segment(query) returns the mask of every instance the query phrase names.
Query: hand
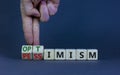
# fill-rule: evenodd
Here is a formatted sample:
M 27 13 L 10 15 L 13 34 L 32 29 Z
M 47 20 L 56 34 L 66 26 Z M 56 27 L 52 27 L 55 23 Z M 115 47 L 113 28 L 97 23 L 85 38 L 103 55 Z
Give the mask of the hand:
M 40 21 L 45 22 L 49 20 L 49 14 L 51 16 L 56 14 L 56 12 L 57 12 L 60 0 L 45 0 L 47 1 L 43 0 L 42 0 L 40 6 L 39 11 L 40 9 L 41 18 L 40 16 Z
M 41 44 L 39 42 L 39 20 L 43 22 L 45 22 L 49 20 L 49 15 L 55 15 L 55 14 L 57 11 L 59 4 L 59 0 L 21 0 L 21 11 L 23 23 L 23 28 L 25 39 L 27 43 L 28 44 L 33 45 L 37 45 Z

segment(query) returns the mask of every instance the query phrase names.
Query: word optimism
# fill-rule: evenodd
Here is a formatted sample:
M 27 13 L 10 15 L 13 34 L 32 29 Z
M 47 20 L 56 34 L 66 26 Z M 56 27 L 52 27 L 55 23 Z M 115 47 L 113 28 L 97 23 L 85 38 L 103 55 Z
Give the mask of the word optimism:
M 44 46 L 36 45 L 37 46 L 27 45 L 23 45 L 21 50 L 22 54 L 22 59 L 27 60 L 32 60 L 30 59 L 37 60 L 98 60 L 98 50 L 96 49 L 44 49 Z

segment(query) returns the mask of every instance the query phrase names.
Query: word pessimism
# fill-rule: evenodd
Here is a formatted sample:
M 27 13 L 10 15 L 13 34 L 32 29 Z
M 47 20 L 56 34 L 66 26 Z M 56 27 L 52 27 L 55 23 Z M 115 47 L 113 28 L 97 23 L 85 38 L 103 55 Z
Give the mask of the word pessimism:
M 96 49 L 44 49 L 44 46 L 36 45 L 38 46 L 27 45 L 23 45 L 21 50 L 22 54 L 22 59 L 27 60 L 32 60 L 30 59 L 37 60 L 98 60 L 98 50 Z

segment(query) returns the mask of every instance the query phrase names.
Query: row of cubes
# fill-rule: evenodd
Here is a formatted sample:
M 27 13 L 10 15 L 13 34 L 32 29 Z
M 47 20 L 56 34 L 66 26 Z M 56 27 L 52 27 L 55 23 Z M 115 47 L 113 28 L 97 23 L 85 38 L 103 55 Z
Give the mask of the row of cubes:
M 30 59 L 37 60 L 98 60 L 98 50 L 96 49 L 44 49 L 44 46 L 36 45 L 37 46 L 27 45 L 23 45 L 21 50 L 22 54 L 22 59 L 25 60 L 32 60 Z

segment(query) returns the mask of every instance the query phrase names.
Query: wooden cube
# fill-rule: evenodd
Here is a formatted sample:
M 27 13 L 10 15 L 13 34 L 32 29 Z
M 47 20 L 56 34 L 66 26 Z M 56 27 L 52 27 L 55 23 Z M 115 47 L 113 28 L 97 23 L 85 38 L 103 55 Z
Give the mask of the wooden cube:
M 55 60 L 65 60 L 65 49 L 55 49 Z
M 33 48 L 33 59 L 36 60 L 42 60 L 43 58 L 43 53 L 44 47 L 39 45 L 34 45 Z
M 88 60 L 98 60 L 98 50 L 96 49 L 88 49 L 87 56 L 88 54 L 87 59 Z
M 77 51 L 76 55 L 77 53 L 77 60 L 87 60 L 87 50 L 85 49 L 77 49 L 76 53 Z
M 45 49 L 44 52 L 44 60 L 54 60 L 54 49 Z
M 74 49 L 66 49 L 66 60 L 76 60 L 76 50 Z
M 32 58 L 32 45 L 23 45 L 21 50 L 22 54 L 22 59 L 25 60 L 31 60 Z

